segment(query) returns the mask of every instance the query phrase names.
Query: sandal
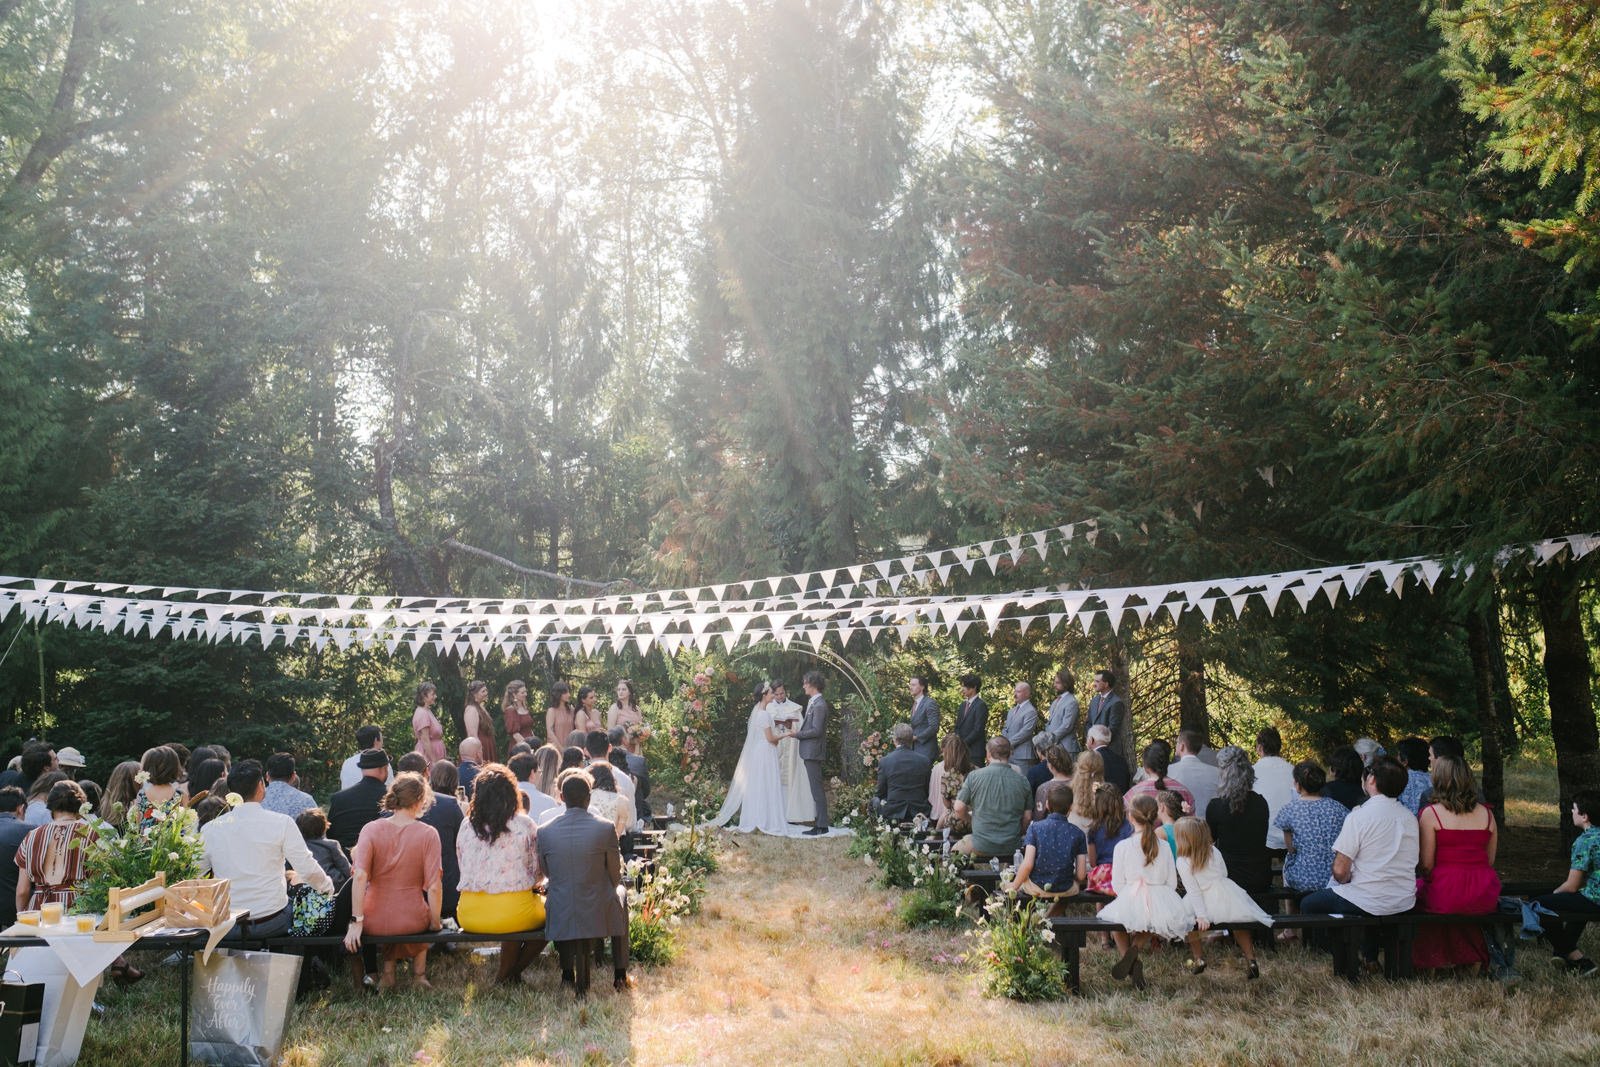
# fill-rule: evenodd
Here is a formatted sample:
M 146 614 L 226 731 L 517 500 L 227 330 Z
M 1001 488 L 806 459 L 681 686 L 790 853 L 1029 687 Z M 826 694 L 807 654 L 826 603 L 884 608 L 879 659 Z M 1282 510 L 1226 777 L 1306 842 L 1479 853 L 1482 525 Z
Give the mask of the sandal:
M 145 972 L 122 960 L 113 963 L 108 970 L 110 977 L 120 985 L 131 985 L 145 978 Z
M 1207 965 L 1204 959 L 1195 959 L 1191 957 L 1185 961 L 1185 966 L 1193 976 L 1198 976 L 1204 973 Z

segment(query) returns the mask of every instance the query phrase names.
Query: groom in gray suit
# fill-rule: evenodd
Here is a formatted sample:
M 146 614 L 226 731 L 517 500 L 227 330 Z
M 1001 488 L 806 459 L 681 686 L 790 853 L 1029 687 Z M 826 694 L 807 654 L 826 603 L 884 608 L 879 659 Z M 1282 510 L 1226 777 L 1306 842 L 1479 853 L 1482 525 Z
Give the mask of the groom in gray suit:
M 793 735 L 798 740 L 798 753 L 803 762 L 816 811 L 814 826 L 803 833 L 806 837 L 828 834 L 828 820 L 823 775 L 823 764 L 826 748 L 826 725 L 829 707 L 822 694 L 825 683 L 821 673 L 813 670 L 803 676 L 803 689 L 809 698 L 801 725 Z
M 913 675 L 909 682 L 910 693 L 913 699 L 913 708 L 910 721 L 913 738 L 912 750 L 926 757 L 931 764 L 939 760 L 938 735 L 940 720 L 938 707 L 927 691 L 927 678 L 921 675 Z
M 633 986 L 628 976 L 628 915 L 622 891 L 622 868 L 616 831 L 612 823 L 591 814 L 587 809 L 591 796 L 591 781 L 586 773 L 577 772 L 564 779 L 560 789 L 566 812 L 538 829 L 536 844 L 539 867 L 548 876 L 546 938 L 557 943 L 563 983 L 571 982 L 579 999 L 587 996 L 595 941 L 609 937 L 613 953 L 615 989 L 622 991 Z

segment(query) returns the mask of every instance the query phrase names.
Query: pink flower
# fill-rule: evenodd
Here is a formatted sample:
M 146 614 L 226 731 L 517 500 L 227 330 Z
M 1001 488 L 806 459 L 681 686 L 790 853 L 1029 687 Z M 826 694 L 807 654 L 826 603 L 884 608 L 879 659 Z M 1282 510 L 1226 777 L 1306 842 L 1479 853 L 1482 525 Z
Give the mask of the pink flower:
M 703 702 L 699 699 L 697 699 L 692 702 L 691 706 L 696 712 L 703 711 Z
M 704 687 L 709 685 L 711 681 L 710 676 L 703 672 L 699 672 L 694 675 L 693 682 L 696 687 Z

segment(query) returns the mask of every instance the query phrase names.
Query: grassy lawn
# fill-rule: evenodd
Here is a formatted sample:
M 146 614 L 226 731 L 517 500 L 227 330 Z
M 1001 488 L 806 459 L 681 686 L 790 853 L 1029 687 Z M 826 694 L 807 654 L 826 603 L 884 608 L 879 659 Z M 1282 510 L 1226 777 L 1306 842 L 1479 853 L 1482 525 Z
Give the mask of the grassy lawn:
M 1111 951 L 1093 948 L 1085 954 L 1083 998 L 1029 1007 L 985 998 L 961 955 L 972 942 L 960 933 L 911 933 L 898 928 L 892 909 L 900 894 L 873 888 L 870 868 L 844 857 L 844 841 L 800 841 L 730 837 L 703 913 L 680 928 L 681 957 L 670 967 L 636 970 L 640 987 L 624 997 L 599 986 L 585 1008 L 559 993 L 553 960 L 537 965 L 534 984 L 508 992 L 488 988 L 494 960 L 464 952 L 430 961 L 435 992 L 378 997 L 356 993 L 345 984 L 296 1006 L 284 1063 L 296 1067 L 391 1064 L 694 1063 L 881 1064 L 1214 1062 L 1248 1064 L 1320 1063 L 1549 1064 L 1600 1061 L 1600 1039 L 1591 1020 L 1600 984 L 1557 974 L 1540 945 L 1525 944 L 1518 962 L 1527 982 L 1511 996 L 1489 981 L 1365 982 L 1355 988 L 1332 978 L 1326 959 L 1295 948 L 1264 957 L 1261 981 L 1246 984 L 1239 955 L 1225 944 L 1207 950 L 1214 966 L 1198 979 L 1185 974 L 1179 953 L 1158 954 L 1146 967 L 1151 989 L 1138 994 L 1110 980 Z M 90 1025 L 82 1063 L 125 1066 L 176 1063 L 178 975 L 151 962 L 152 976 L 130 990 L 106 990 L 107 1017 Z M 1516 781 L 1544 789 L 1547 779 L 1519 770 Z M 1585 947 L 1600 952 L 1593 933 Z

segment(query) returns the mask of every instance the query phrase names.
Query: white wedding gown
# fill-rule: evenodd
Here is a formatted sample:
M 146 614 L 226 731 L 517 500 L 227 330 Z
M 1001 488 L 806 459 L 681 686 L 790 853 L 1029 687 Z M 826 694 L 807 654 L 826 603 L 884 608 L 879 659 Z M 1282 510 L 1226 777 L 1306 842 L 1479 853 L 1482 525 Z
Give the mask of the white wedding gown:
M 753 708 L 750 716 L 745 744 L 735 770 L 724 805 L 711 825 L 728 826 L 736 812 L 739 820 L 734 828 L 741 832 L 762 832 L 776 836 L 792 836 L 794 832 L 788 824 L 777 746 L 768 741 L 765 731 L 774 723 L 770 709 L 758 705 Z

